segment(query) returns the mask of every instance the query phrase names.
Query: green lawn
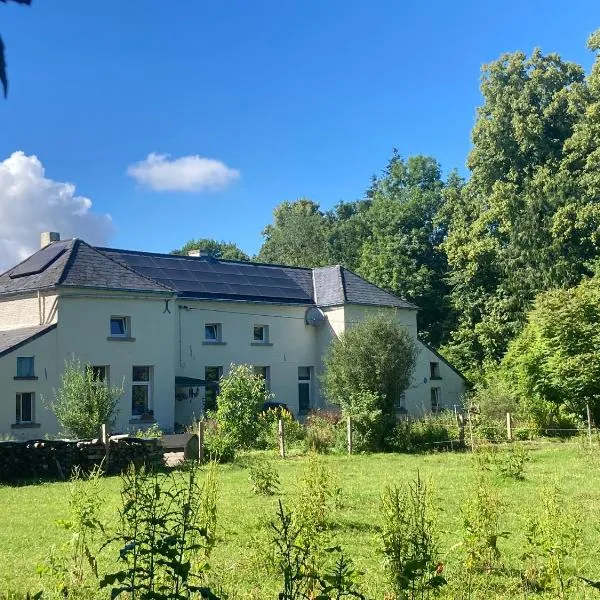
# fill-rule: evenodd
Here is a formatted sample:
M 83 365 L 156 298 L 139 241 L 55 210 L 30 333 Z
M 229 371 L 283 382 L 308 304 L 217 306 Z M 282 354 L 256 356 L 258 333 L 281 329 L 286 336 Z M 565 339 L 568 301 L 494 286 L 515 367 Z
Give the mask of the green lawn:
M 461 557 L 460 548 L 455 547 L 464 533 L 460 507 L 475 484 L 477 474 L 471 454 L 440 453 L 425 455 L 326 456 L 325 460 L 342 489 L 342 504 L 331 516 L 332 526 L 329 533 L 347 552 L 363 573 L 363 587 L 369 598 L 384 598 L 386 588 L 379 548 L 379 495 L 385 484 L 412 480 L 418 473 L 433 485 L 439 509 L 440 542 L 447 575 L 457 590 Z M 510 536 L 500 543 L 506 575 L 496 577 L 482 598 L 525 597 L 520 590 L 518 570 L 524 545 L 524 526 L 529 515 L 538 509 L 543 485 L 556 479 L 564 491 L 569 507 L 578 512 L 584 527 L 580 565 L 581 572 L 600 579 L 600 567 L 596 559 L 600 537 L 597 528 L 600 524 L 600 449 L 591 452 L 576 444 L 541 444 L 531 452 L 523 481 L 506 480 L 491 474 L 505 504 L 503 526 Z M 274 515 L 278 497 L 263 497 L 253 494 L 248 480 L 250 463 L 260 456 L 254 453 L 233 464 L 220 467 L 221 483 L 219 510 L 220 539 L 211 562 L 213 574 L 231 594 L 230 598 L 276 598 L 277 575 L 269 566 L 268 522 Z M 68 518 L 69 483 L 44 483 L 14 487 L 0 485 L 0 590 L 39 590 L 44 584 L 36 573 L 36 566 L 45 562 L 53 547 L 60 547 L 69 536 L 55 524 L 57 519 Z M 303 456 L 282 461 L 273 456 L 281 478 L 281 498 L 293 505 L 306 460 Z M 119 477 L 103 479 L 105 519 L 114 521 L 119 500 Z M 579 589 L 572 598 L 593 597 L 592 591 Z

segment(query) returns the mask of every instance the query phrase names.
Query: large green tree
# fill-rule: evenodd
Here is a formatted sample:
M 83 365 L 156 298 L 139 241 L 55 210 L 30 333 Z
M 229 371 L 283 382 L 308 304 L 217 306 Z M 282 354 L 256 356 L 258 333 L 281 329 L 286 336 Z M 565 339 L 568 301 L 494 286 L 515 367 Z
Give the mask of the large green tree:
M 419 305 L 418 321 L 420 334 L 429 342 L 436 346 L 446 339 L 452 320 L 448 286 L 446 281 L 447 269 L 446 257 L 440 246 L 448 233 L 442 210 L 445 200 L 445 184 L 442 179 L 440 165 L 432 157 L 416 156 L 403 160 L 395 151 L 382 177 L 375 179 L 369 191 L 370 205 L 363 218 L 367 225 L 369 233 L 362 246 L 358 271 L 363 276 L 374 283 Z M 462 182 L 453 174 L 448 182 L 449 190 L 460 189 Z
M 318 204 L 306 198 L 302 198 L 293 202 L 285 201 L 275 208 L 273 214 L 273 223 L 266 226 L 263 231 L 264 242 L 257 256 L 258 260 L 265 262 L 305 267 L 315 267 L 323 266 L 328 263 L 327 246 L 327 221 Z
M 235 243 L 219 241 L 209 238 L 191 239 L 183 245 L 181 249 L 173 250 L 170 254 L 182 255 L 186 255 L 193 250 L 199 250 L 214 258 L 221 259 L 232 260 L 249 261 L 250 257 L 238 247 Z
M 529 57 L 520 52 L 505 55 L 484 68 L 481 90 L 484 98 L 473 132 L 473 147 L 468 160 L 471 176 L 449 218 L 449 234 L 444 246 L 449 262 L 453 304 L 460 319 L 446 352 L 457 365 L 469 371 L 486 359 L 500 360 L 508 343 L 522 328 L 527 310 L 538 292 L 557 286 L 567 286 L 576 283 L 585 271 L 577 240 L 563 237 L 558 226 L 573 200 L 564 171 L 565 148 L 585 110 L 586 97 L 584 73 L 580 66 L 564 61 L 556 54 L 544 55 L 538 49 Z

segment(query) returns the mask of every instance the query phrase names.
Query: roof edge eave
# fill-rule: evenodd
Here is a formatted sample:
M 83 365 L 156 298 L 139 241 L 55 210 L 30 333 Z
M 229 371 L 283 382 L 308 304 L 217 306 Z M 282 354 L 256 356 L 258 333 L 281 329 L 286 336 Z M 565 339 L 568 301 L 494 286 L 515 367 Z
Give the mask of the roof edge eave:
M 56 329 L 59 323 L 49 324 L 49 325 L 43 329 L 33 334 L 29 337 L 23 340 L 4 350 L 0 351 L 0 358 L 14 351 L 48 333 Z

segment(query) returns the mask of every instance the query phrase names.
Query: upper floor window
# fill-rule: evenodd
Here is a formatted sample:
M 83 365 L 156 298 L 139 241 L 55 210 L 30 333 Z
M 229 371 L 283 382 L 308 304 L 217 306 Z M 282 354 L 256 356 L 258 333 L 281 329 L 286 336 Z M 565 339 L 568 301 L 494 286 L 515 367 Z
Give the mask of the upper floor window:
M 222 342 L 222 323 L 205 323 L 205 341 L 210 342 Z
M 439 362 L 430 362 L 430 379 L 439 379 L 441 378 L 440 373 Z
M 269 341 L 269 327 L 266 325 L 253 325 L 253 343 L 262 343 L 267 344 Z
M 34 365 L 34 357 L 32 356 L 30 357 L 17 357 L 17 378 L 35 378 Z
M 130 337 L 130 322 L 129 317 L 121 316 L 112 316 L 110 319 L 110 337 Z

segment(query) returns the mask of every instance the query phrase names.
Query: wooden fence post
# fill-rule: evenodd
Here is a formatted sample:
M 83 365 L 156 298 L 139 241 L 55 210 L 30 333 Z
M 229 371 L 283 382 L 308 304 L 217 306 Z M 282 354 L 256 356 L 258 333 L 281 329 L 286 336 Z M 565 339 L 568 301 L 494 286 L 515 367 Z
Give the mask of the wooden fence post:
M 198 459 L 199 463 L 202 463 L 204 459 L 204 431 L 205 425 L 203 419 L 198 422 Z
M 285 443 L 284 424 L 283 419 L 278 419 L 278 432 L 279 450 L 281 458 L 285 459 Z
M 506 423 L 507 437 L 508 441 L 512 441 L 513 437 L 512 432 L 512 424 L 511 415 L 508 411 L 506 414 Z
M 474 434 L 473 430 L 472 415 L 470 411 L 469 410 L 468 416 L 468 420 L 470 432 L 470 436 L 471 452 L 475 452 Z
M 465 427 L 464 418 L 463 414 L 458 413 L 456 414 L 457 420 L 458 429 L 459 437 L 459 446 L 464 449 L 465 441 Z
M 104 471 L 107 472 L 108 470 L 109 459 L 110 441 L 110 436 L 107 424 L 102 424 L 101 429 L 101 438 L 105 449 L 104 466 Z
M 348 454 L 352 455 L 353 449 L 353 439 L 352 420 L 350 416 L 348 416 L 347 419 L 347 446 Z
M 590 448 L 592 448 L 592 427 L 591 410 L 588 402 L 586 405 L 587 412 L 588 430 L 588 435 Z

